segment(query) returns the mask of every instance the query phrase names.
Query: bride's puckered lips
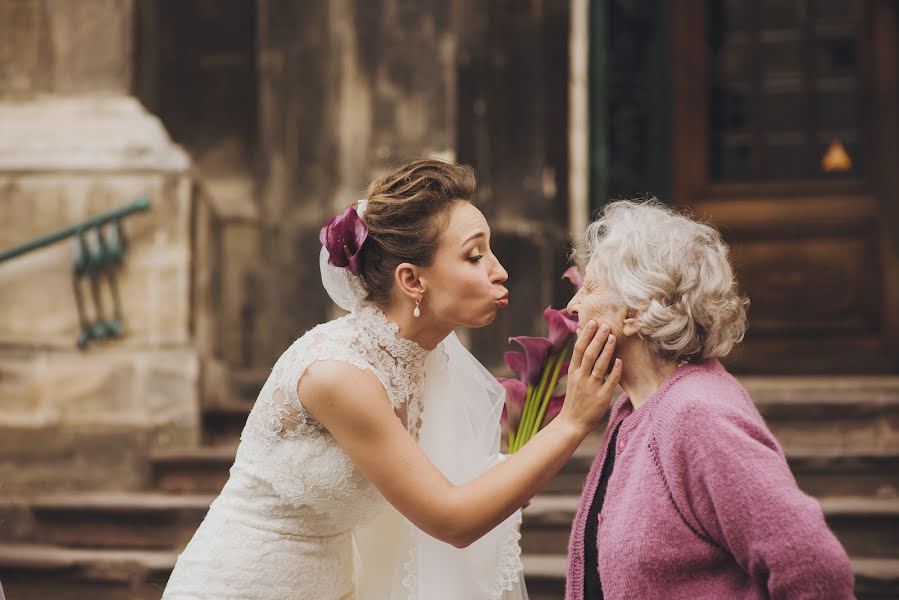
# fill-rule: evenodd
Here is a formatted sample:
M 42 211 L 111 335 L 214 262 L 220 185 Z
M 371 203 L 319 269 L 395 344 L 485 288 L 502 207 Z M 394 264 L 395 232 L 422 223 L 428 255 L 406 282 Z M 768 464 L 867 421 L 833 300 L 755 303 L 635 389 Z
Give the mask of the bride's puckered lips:
M 508 306 L 509 302 L 509 292 L 507 291 L 506 290 L 505 294 L 498 299 L 497 298 L 496 303 L 500 308 L 504 308 Z

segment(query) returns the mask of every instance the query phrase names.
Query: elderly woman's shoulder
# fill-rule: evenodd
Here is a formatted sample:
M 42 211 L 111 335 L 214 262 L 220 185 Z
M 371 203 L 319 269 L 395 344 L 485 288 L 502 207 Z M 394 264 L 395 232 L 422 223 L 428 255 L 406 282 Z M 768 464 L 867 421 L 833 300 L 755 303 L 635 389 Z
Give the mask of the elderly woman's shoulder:
M 657 411 L 662 420 L 670 420 L 724 418 L 757 421 L 761 421 L 761 417 L 744 386 L 715 359 L 683 367 L 675 375 L 660 404 Z
M 680 456 L 679 452 L 700 453 L 707 457 L 711 448 L 731 458 L 740 456 L 738 449 L 751 450 L 764 446 L 783 457 L 783 453 L 775 437 L 770 431 L 748 393 L 739 381 L 718 364 L 710 367 L 691 369 L 672 383 L 661 399 L 653 416 L 652 440 L 663 456 Z

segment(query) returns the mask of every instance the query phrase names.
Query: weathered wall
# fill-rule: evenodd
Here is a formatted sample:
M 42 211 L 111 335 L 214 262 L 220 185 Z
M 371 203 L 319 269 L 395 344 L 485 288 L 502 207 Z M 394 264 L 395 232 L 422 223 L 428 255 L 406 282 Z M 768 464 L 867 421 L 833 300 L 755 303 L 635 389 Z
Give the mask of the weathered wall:
M 258 0 L 253 10 L 218 10 L 201 1 L 175 5 L 151 0 L 92 0 L 76 3 L 47 0 L 0 0 L 0 216 L 0 247 L 6 247 L 148 194 L 154 210 L 125 221 L 132 244 L 120 280 L 127 323 L 125 339 L 97 344 L 84 354 L 73 347 L 78 324 L 71 287 L 72 244 L 58 246 L 0 266 L 0 421 L 7 424 L 0 449 L 0 473 L 8 490 L 52 486 L 133 487 L 140 484 L 142 460 L 149 446 L 195 442 L 200 398 L 227 401 L 233 389 L 232 371 L 265 371 L 294 339 L 335 312 L 318 281 L 319 227 L 362 193 L 372 177 L 411 158 L 431 155 L 475 165 L 481 182 L 480 202 L 493 227 L 495 250 L 509 270 L 513 304 L 491 327 L 466 334 L 476 354 L 492 367 L 500 366 L 508 335 L 543 333 L 542 307 L 564 303 L 569 289 L 558 278 L 566 262 L 566 7 L 526 1 L 500 3 L 325 0 Z M 169 134 L 191 153 L 189 161 Z
M 494 250 L 509 272 L 510 305 L 490 327 L 471 332 L 473 352 L 491 369 L 501 369 L 503 352 L 512 349 L 507 340 L 510 335 L 546 335 L 541 312 L 546 305 L 564 306 L 571 297 L 572 287 L 559 278 L 567 265 L 569 248 L 568 215 L 567 105 L 568 101 L 568 2 L 543 2 L 532 0 L 507 0 L 500 2 L 456 1 L 456 29 L 458 33 L 457 160 L 474 166 L 479 176 L 481 206 L 493 230 Z
M 75 347 L 79 326 L 73 290 L 74 241 L 59 244 L 0 264 L 0 495 L 70 487 L 125 488 L 140 486 L 144 456 L 153 445 L 193 444 L 197 439 L 199 361 L 192 339 L 193 190 L 186 153 L 172 143 L 159 121 L 130 96 L 132 3 L 127 0 L 87 0 L 83 2 L 0 0 L 0 200 L 0 248 L 6 248 L 131 202 L 140 194 L 151 197 L 151 211 L 124 219 L 129 248 L 118 282 L 124 311 L 124 338 L 94 343 L 84 352 Z
M 393 0 L 364 2 L 312 0 L 260 0 L 258 18 L 260 142 L 260 213 L 263 226 L 261 282 L 254 292 L 258 301 L 252 351 L 254 364 L 269 364 L 295 337 L 330 315 L 330 303 L 320 285 L 318 271 L 318 230 L 328 218 L 362 195 L 369 181 L 381 171 L 412 157 L 436 155 L 454 159 L 455 56 L 450 3 L 430 1 L 412 3 Z
M 318 278 L 318 230 L 327 219 L 364 193 L 367 184 L 375 175 L 412 157 L 434 155 L 475 165 L 481 182 L 480 201 L 496 232 L 496 249 L 511 273 L 512 305 L 493 326 L 468 336 L 477 354 L 493 366 L 499 364 L 510 334 L 542 333 L 540 313 L 544 305 L 564 303 L 568 287 L 558 279 L 567 252 L 567 3 L 510 2 L 485 4 L 462 0 L 451 2 L 260 0 L 252 16 L 244 9 L 211 10 L 206 2 L 173 4 L 139 0 L 138 92 L 194 157 L 211 226 L 209 283 L 217 302 L 198 312 L 198 332 L 209 344 L 221 370 L 266 369 L 298 335 L 333 313 Z M 251 96 L 245 83 L 252 75 L 257 83 Z M 256 129 L 250 134 L 249 114 L 257 116 Z
M 381 0 L 376 2 L 263 0 L 259 5 L 260 213 L 265 226 L 261 299 L 255 339 L 254 359 L 264 364 L 309 327 L 329 316 L 329 304 L 318 283 L 318 231 L 324 221 L 361 195 L 373 176 L 412 157 L 431 155 L 474 165 L 480 180 L 479 200 L 494 230 L 494 247 L 509 271 L 513 304 L 490 328 L 466 333 L 476 354 L 491 366 L 500 366 L 509 335 L 544 333 L 541 316 L 544 305 L 565 303 L 569 289 L 558 279 L 567 262 L 567 3 L 514 2 L 496 3 Z

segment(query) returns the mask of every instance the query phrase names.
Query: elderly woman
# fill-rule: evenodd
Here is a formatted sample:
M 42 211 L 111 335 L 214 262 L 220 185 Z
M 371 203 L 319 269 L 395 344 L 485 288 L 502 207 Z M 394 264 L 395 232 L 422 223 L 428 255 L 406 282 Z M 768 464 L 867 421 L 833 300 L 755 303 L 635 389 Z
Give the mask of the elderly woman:
M 567 307 L 583 328 L 600 326 L 600 335 L 608 335 L 624 365 L 620 383 L 625 392 L 614 404 L 603 443 L 586 482 L 569 543 L 568 599 L 736 599 L 785 598 L 844 599 L 853 597 L 853 571 L 844 550 L 827 527 L 818 503 L 798 489 L 781 449 L 743 387 L 719 362 L 742 339 L 746 326 L 746 300 L 739 295 L 725 245 L 716 230 L 679 215 L 655 201 L 640 203 L 621 201 L 610 204 L 586 232 L 582 258 L 587 261 L 584 285 Z

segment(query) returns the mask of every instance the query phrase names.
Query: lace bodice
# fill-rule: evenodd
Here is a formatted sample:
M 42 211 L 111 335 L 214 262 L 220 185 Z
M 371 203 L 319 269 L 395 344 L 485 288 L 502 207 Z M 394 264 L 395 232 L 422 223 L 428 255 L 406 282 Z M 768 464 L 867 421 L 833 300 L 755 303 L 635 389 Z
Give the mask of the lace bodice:
M 385 597 L 418 600 L 523 598 L 517 512 L 466 550 L 456 550 L 418 530 L 393 508 L 355 467 L 330 433 L 305 410 L 296 388 L 306 369 L 317 360 L 341 361 L 374 374 L 382 384 L 394 411 L 436 466 L 453 477 L 473 477 L 500 460 L 497 435 L 488 424 L 498 422 L 501 388 L 452 335 L 432 353 L 397 335 L 398 328 L 376 307 L 364 304 L 346 316 L 314 328 L 287 349 L 274 366 L 255 403 L 243 431 L 229 479 L 177 562 L 163 596 L 163 600 L 282 600 L 286 598 L 314 598 L 318 600 L 380 600 Z M 424 396 L 428 396 L 428 412 L 421 421 Z M 359 404 L 375 399 L 358 397 Z
M 380 380 L 394 409 L 412 435 L 417 438 L 420 425 L 425 360 L 429 353 L 416 343 L 397 336 L 398 327 L 379 309 L 370 305 L 364 305 L 350 314 L 312 329 L 290 346 L 278 360 L 260 393 L 244 428 L 231 476 L 222 496 L 238 496 L 241 511 L 263 511 L 267 516 L 284 515 L 277 523 L 267 525 L 286 529 L 285 533 L 303 535 L 334 535 L 364 523 L 377 514 L 385 502 L 375 488 L 358 472 L 332 436 L 305 410 L 297 393 L 297 384 L 308 366 L 318 360 L 338 360 L 371 372 Z M 252 503 L 245 501 L 248 496 L 254 496 Z

